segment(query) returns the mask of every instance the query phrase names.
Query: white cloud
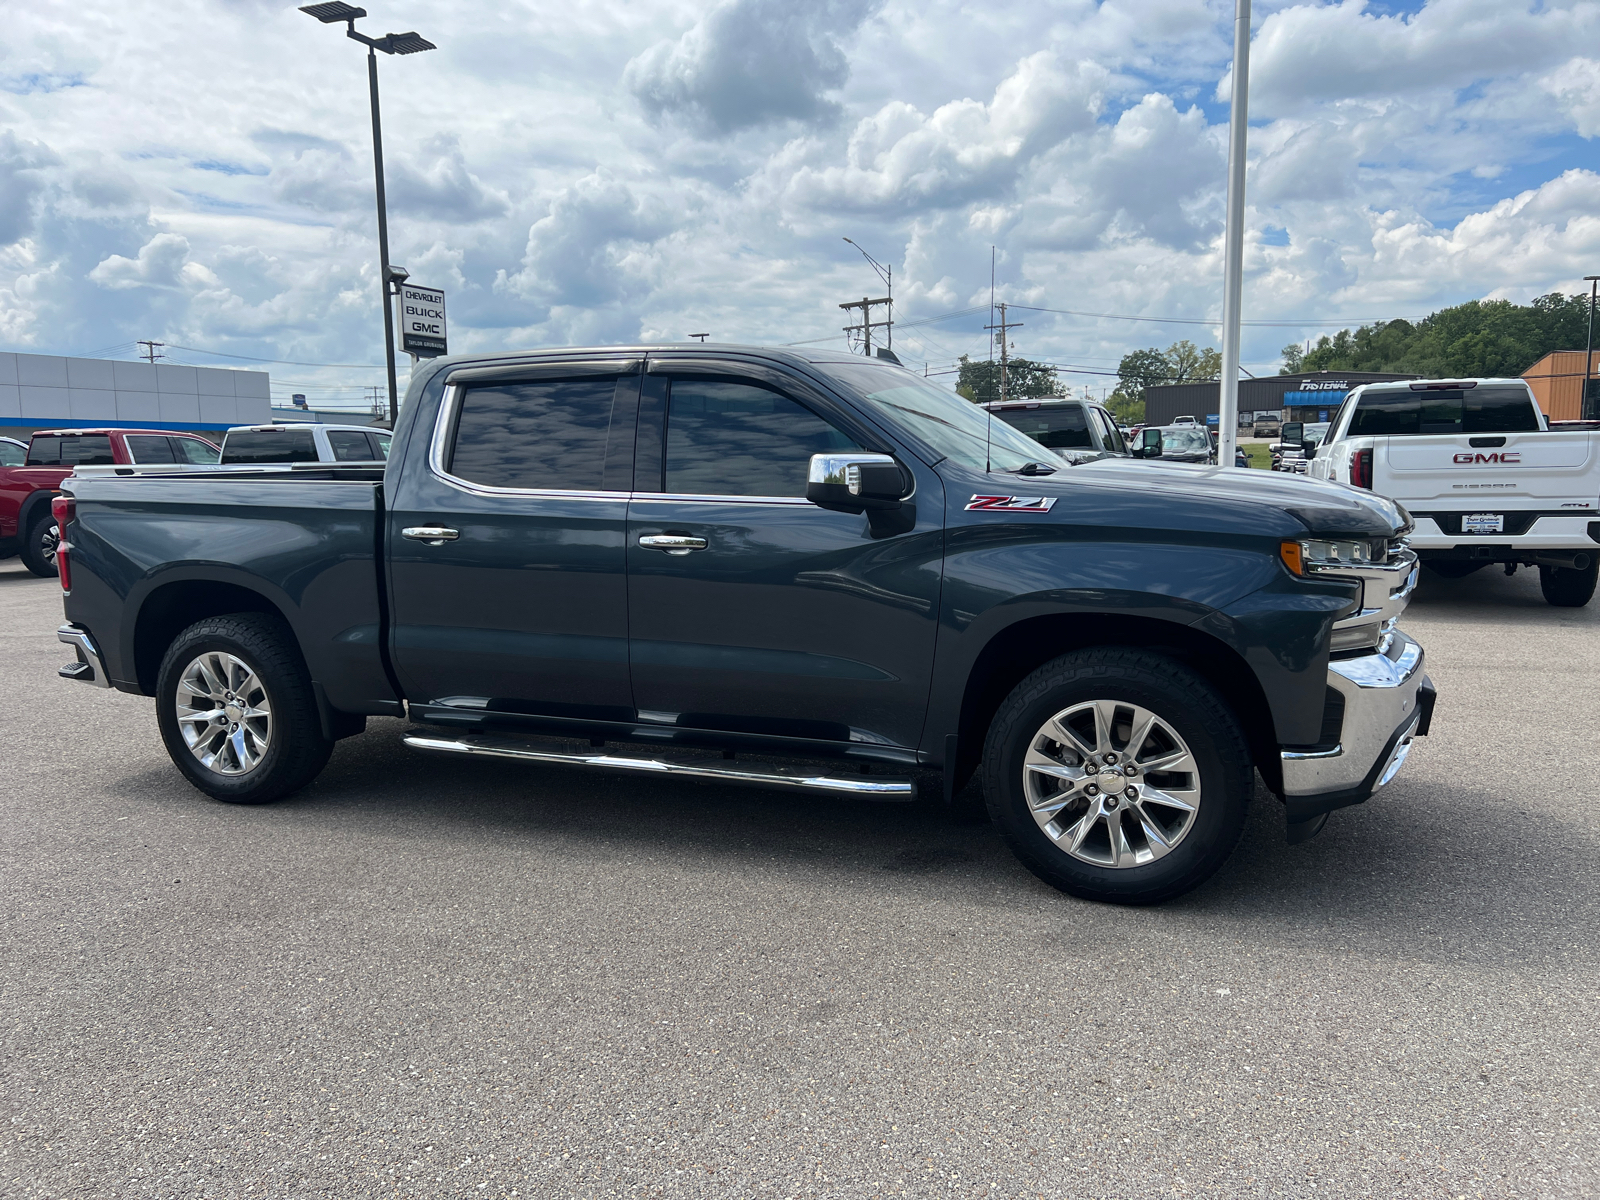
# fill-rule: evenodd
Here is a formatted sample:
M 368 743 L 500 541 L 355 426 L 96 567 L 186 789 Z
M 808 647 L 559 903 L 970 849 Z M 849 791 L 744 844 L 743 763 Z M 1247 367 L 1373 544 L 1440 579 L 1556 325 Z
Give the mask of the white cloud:
M 382 63 L 392 258 L 449 292 L 453 346 L 464 348 L 687 335 L 784 342 L 840 335 L 837 303 L 880 285 L 842 235 L 892 264 L 902 320 L 986 302 L 992 243 L 1000 296 L 1059 309 L 1208 318 L 1219 310 L 1224 147 L 1231 5 L 1221 0 L 1080 0 L 975 9 L 959 0 L 719 0 L 598 0 L 564 7 L 509 0 L 489 12 L 464 0 L 440 0 L 415 22 L 441 49 Z M 287 7 L 89 0 L 64 16 L 45 5 L 10 12 L 0 71 L 0 344 L 64 352 L 145 337 L 263 357 L 357 364 L 382 360 L 365 75 L 358 48 Z M 1403 17 L 1358 2 L 1272 2 L 1258 19 L 1252 94 L 1250 229 L 1285 230 L 1287 245 L 1250 244 L 1245 298 L 1249 316 L 1413 314 L 1478 295 L 1530 296 L 1575 284 L 1575 261 L 1596 254 L 1594 161 L 1571 148 L 1600 131 L 1599 0 L 1430 0 Z M 1197 331 L 1029 313 L 1017 346 L 1031 356 L 1111 368 L 1122 352 Z M 897 332 L 895 341 L 936 363 L 986 346 L 982 317 Z M 1246 361 L 1261 370 L 1292 331 L 1247 332 Z M 284 378 L 353 389 L 379 375 L 297 369 Z M 170 69 L 170 23 L 205 11 L 185 28 L 185 70 Z

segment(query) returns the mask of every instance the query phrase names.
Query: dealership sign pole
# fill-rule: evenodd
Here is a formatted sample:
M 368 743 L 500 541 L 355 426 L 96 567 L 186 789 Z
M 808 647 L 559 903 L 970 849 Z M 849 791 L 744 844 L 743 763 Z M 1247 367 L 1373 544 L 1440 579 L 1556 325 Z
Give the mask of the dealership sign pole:
M 1224 248 L 1224 282 L 1219 425 L 1218 464 L 1229 467 L 1233 466 L 1238 429 L 1238 397 L 1245 191 L 1245 170 L 1248 124 L 1248 89 L 1251 0 L 1235 0 L 1234 49 L 1232 83 L 1226 220 Z

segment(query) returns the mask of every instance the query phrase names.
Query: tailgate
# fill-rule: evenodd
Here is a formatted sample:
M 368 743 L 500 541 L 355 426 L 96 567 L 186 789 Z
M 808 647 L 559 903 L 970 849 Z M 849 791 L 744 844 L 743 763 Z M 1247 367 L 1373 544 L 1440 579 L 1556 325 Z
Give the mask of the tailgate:
M 1374 490 L 1413 508 L 1466 508 L 1478 506 L 1487 498 L 1514 508 L 1594 508 L 1600 495 L 1600 460 L 1596 453 L 1597 434 L 1586 431 L 1468 435 L 1394 436 L 1375 439 Z

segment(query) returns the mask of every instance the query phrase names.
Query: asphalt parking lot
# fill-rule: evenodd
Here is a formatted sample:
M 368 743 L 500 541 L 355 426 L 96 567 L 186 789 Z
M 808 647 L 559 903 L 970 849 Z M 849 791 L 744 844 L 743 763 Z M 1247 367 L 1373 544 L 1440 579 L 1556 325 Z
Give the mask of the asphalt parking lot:
M 1531 573 L 1424 581 L 1405 624 L 1426 645 L 1440 700 L 1434 728 L 1393 786 L 1301 847 L 1283 845 L 1280 811 L 1263 792 L 1235 858 L 1202 890 L 1155 910 L 1098 907 L 1053 893 L 1016 864 L 988 827 L 960 824 L 933 804 L 878 806 L 422 757 L 399 745 L 400 722 L 374 721 L 303 795 L 263 808 L 216 805 L 189 788 L 166 761 L 149 701 L 57 680 L 59 590 L 0 561 L 2 805 L 0 957 L 0 1194 L 9 1197 L 703 1196 L 1378 1197 L 1579 1197 L 1600 1194 L 1600 748 L 1600 611 L 1547 608 Z

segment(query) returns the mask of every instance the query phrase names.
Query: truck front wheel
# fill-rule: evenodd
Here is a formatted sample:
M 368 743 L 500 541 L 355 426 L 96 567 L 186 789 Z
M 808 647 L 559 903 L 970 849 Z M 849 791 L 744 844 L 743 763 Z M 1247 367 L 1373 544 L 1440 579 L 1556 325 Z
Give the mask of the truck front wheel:
M 1582 607 L 1588 604 L 1596 589 L 1597 575 L 1600 571 L 1600 559 L 1596 559 L 1585 569 L 1543 566 L 1539 567 L 1540 587 L 1545 599 L 1551 606 L 1568 607 Z
M 1157 903 L 1186 892 L 1211 876 L 1227 858 L 1242 832 L 1252 781 L 1250 756 L 1235 716 L 1215 690 L 1202 678 L 1173 659 L 1134 649 L 1106 648 L 1068 653 L 1033 672 L 1010 693 L 990 726 L 984 752 L 983 783 L 990 814 L 1021 861 L 1045 882 L 1081 898 L 1125 904 Z
M 167 650 L 157 676 L 157 723 L 173 763 L 195 787 L 217 800 L 236 803 L 263 803 L 281 798 L 307 785 L 329 760 L 333 744 L 322 735 L 312 685 L 291 632 L 278 617 L 257 613 L 241 613 L 205 619 L 182 631 Z

